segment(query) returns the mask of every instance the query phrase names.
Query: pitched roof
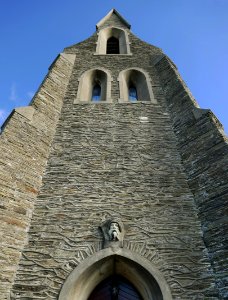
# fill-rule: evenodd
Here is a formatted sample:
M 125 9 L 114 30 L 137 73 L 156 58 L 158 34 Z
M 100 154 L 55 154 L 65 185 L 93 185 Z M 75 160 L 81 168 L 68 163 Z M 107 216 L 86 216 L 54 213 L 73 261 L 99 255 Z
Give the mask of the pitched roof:
M 100 27 L 114 14 L 119 18 L 122 23 L 126 25 L 130 30 L 131 26 L 117 11 L 118 10 L 112 9 L 109 13 L 96 24 L 96 28 L 98 29 Z

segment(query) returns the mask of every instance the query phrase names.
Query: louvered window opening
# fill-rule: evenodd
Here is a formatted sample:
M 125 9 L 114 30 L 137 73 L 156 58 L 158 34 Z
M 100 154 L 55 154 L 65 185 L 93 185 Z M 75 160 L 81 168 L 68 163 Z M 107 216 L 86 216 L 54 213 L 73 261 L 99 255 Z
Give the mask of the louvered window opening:
M 129 89 L 129 100 L 133 101 L 137 101 L 138 99 L 137 90 L 135 86 L 130 86 Z
M 101 87 L 98 83 L 94 85 L 92 92 L 92 99 L 90 100 L 95 101 L 99 101 L 101 98 Z
M 127 280 L 123 277 L 118 275 L 112 275 L 100 283 L 95 289 L 90 296 L 88 300 L 143 300 L 141 296 L 134 286 Z
M 112 37 L 108 39 L 107 44 L 107 54 L 120 54 L 119 49 L 119 40 L 117 38 L 113 37 Z

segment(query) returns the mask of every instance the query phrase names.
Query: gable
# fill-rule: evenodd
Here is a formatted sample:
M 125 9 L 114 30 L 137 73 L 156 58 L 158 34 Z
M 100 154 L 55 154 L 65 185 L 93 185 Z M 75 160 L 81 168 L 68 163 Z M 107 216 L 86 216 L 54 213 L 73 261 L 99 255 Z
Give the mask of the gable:
M 111 26 L 124 27 L 130 29 L 131 27 L 131 26 L 118 12 L 114 9 L 112 9 L 106 16 L 99 21 L 96 25 L 97 30 L 99 30 L 105 27 Z

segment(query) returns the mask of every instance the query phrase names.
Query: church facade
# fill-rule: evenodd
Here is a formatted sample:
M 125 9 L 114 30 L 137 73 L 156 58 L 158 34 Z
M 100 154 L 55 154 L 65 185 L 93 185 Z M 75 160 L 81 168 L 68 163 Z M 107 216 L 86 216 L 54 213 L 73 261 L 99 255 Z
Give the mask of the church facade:
M 227 299 L 227 221 L 225 210 L 227 206 L 228 160 L 228 145 L 222 126 L 211 110 L 200 108 L 181 78 L 174 63 L 158 48 L 140 40 L 130 31 L 130 25 L 114 8 L 97 24 L 95 33 L 88 39 L 78 44 L 65 48 L 52 64 L 47 75 L 29 106 L 15 109 L 3 125 L 0 143 L 1 161 L 1 242 L 0 299 L 58 299 L 62 300 L 127 299 L 160 300 Z

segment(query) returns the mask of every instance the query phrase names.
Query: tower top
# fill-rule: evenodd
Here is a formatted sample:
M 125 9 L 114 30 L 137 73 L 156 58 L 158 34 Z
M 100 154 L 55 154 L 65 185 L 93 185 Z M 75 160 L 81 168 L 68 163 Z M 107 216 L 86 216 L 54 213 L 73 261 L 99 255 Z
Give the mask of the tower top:
M 129 29 L 131 28 L 131 25 L 120 15 L 116 9 L 111 9 L 109 13 L 96 24 L 96 28 L 97 30 L 105 24 L 103 23 L 105 23 L 109 20 L 115 15 L 119 20 L 124 25 Z

